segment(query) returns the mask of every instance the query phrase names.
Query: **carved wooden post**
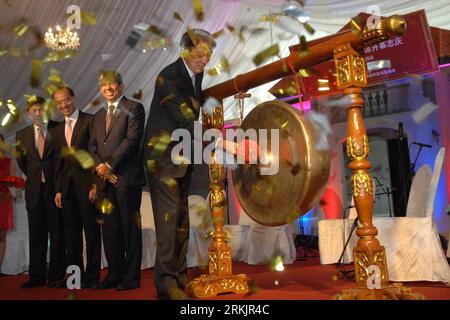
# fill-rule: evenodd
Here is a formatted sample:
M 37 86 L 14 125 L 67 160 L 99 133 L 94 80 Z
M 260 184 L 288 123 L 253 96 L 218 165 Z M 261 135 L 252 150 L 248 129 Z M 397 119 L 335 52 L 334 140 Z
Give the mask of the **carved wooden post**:
M 343 94 L 349 97 L 351 102 L 348 108 L 348 126 L 347 151 L 350 161 L 348 167 L 352 172 L 351 185 L 355 206 L 358 214 L 359 224 L 356 233 L 359 237 L 357 245 L 353 250 L 353 254 L 356 282 L 357 287 L 353 290 L 347 290 L 333 298 L 337 299 L 423 299 L 422 295 L 398 284 L 390 287 L 385 249 L 376 238 L 378 231 L 373 224 L 373 182 L 369 170 L 371 165 L 367 158 L 369 154 L 369 145 L 365 127 L 361 115 L 361 108 L 365 105 L 361 93 L 363 88 L 367 86 L 366 69 L 365 61 L 347 42 L 336 47 L 334 51 L 334 60 L 336 68 L 338 89 L 342 90 Z M 372 281 L 378 274 L 379 286 L 376 285 L 377 281 Z
M 249 289 L 248 282 L 250 279 L 244 274 L 232 275 L 232 256 L 231 249 L 227 244 L 223 228 L 224 222 L 224 210 L 225 196 L 223 189 L 222 181 L 224 177 L 224 171 L 222 164 L 213 163 L 209 165 L 210 188 L 211 192 L 210 197 L 210 206 L 214 227 L 213 240 L 208 251 L 208 266 L 209 274 L 204 274 L 190 282 L 186 289 L 187 293 L 191 296 L 200 297 L 211 297 L 223 293 L 233 292 L 234 293 L 248 293 Z M 214 128 L 219 130 L 223 128 L 223 108 L 220 104 L 215 110 L 212 117 L 205 113 L 202 114 L 203 126 L 206 128 Z

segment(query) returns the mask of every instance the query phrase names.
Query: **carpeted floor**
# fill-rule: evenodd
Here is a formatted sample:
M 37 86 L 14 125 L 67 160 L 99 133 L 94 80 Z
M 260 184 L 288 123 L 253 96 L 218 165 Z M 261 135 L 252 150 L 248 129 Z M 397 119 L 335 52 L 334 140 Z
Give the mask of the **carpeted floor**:
M 210 299 L 232 300 L 328 300 L 335 294 L 345 289 L 350 289 L 354 287 L 354 282 L 345 278 L 335 281 L 331 278 L 336 274 L 337 268 L 333 265 L 320 265 L 318 258 L 307 258 L 302 261 L 297 261 L 293 264 L 285 266 L 285 270 L 281 272 L 273 271 L 266 266 L 254 266 L 241 263 L 233 263 L 233 274 L 245 273 L 254 280 L 255 286 L 249 295 L 224 294 Z M 92 300 L 153 300 L 157 298 L 153 280 L 153 269 L 142 270 L 142 286 L 138 289 L 120 292 L 114 289 L 102 290 L 75 290 L 46 288 L 20 289 L 19 284 L 27 280 L 27 275 L 11 276 L 5 275 L 0 278 L 0 300 L 62 300 L 69 299 Z M 421 293 L 429 300 L 450 300 L 450 287 L 442 283 L 422 282 L 404 283 L 403 284 Z M 188 273 L 192 279 L 207 271 L 199 268 L 191 268 Z M 102 277 L 106 276 L 106 270 L 102 270 Z

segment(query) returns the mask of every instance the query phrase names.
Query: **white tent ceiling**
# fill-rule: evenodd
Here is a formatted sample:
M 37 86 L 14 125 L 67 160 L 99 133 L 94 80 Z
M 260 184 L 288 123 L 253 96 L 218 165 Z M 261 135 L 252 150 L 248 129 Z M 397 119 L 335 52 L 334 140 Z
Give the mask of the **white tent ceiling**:
M 93 113 L 100 106 L 92 107 L 89 103 L 100 97 L 97 84 L 99 70 L 104 68 L 117 69 L 122 73 L 126 86 L 125 93 L 129 96 L 142 88 L 144 95 L 142 101 L 148 112 L 153 94 L 154 82 L 159 71 L 178 57 L 179 53 L 178 43 L 187 26 L 203 28 L 215 32 L 225 28 L 225 33 L 217 39 L 218 45 L 209 66 L 214 67 L 224 55 L 232 65 L 230 71 L 215 77 L 206 75 L 203 84 L 204 89 L 255 68 L 252 57 L 273 43 L 279 43 L 281 57 L 287 56 L 289 46 L 298 42 L 298 35 L 304 34 L 309 40 L 336 32 L 354 16 L 361 12 L 366 12 L 369 5 L 378 5 L 383 16 L 405 13 L 425 9 L 429 25 L 450 30 L 450 0 L 369 0 L 345 1 L 305 0 L 305 10 L 311 14 L 310 24 L 316 31 L 312 37 L 297 23 L 289 18 L 283 16 L 277 24 L 261 21 L 261 15 L 279 12 L 286 0 L 203 0 L 205 19 L 199 23 L 192 8 L 192 2 L 187 0 L 29 0 L 2 0 L 0 6 L 0 49 L 23 48 L 30 47 L 34 40 L 31 31 L 19 38 L 16 34 L 9 32 L 20 20 L 26 20 L 30 26 L 35 26 L 42 32 L 58 24 L 63 25 L 66 20 L 66 8 L 70 5 L 78 5 L 82 11 L 95 13 L 97 25 L 82 24 L 80 33 L 81 43 L 77 55 L 71 59 L 44 64 L 40 85 L 45 83 L 51 68 L 59 70 L 65 82 L 75 90 L 78 107 Z M 20 58 L 6 54 L 0 57 L 0 99 L 11 99 L 23 109 L 25 94 L 45 94 L 43 89 L 30 87 L 31 60 L 35 58 L 42 59 L 48 51 L 47 47 L 42 47 Z M 140 50 L 131 48 L 125 43 L 134 26 L 142 22 L 154 25 L 166 30 L 175 45 L 166 50 L 157 49 L 144 53 Z M 251 90 L 252 98 L 246 103 L 246 113 L 261 101 L 274 98 L 266 92 L 273 82 Z M 234 26 L 238 31 L 242 25 L 251 28 L 265 28 L 258 34 L 243 33 L 245 42 L 226 28 L 227 24 Z M 239 113 L 232 98 L 225 99 L 225 119 L 236 118 Z M 10 136 L 25 123 L 20 123 L 6 129 L 1 127 L 0 131 Z M 185 24 L 173 18 L 174 12 L 181 13 Z

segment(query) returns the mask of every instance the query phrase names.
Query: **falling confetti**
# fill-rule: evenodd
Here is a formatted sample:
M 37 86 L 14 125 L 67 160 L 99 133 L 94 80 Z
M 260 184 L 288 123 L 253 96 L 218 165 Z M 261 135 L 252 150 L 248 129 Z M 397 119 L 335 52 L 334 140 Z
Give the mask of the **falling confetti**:
M 151 138 L 148 144 L 148 147 L 152 150 L 155 155 L 161 155 L 166 150 L 168 146 L 171 141 L 171 137 L 170 136 L 167 132 L 164 132 Z
M 216 39 L 222 35 L 224 34 L 224 29 L 222 29 L 212 34 L 212 37 Z
M 252 59 L 255 65 L 258 66 L 268 59 L 274 56 L 279 54 L 279 48 L 278 44 L 275 44 L 264 50 L 253 57 L 253 59 Z
M 279 272 L 284 271 L 284 267 L 282 257 L 280 256 L 276 256 L 272 258 L 270 262 L 270 269 L 273 270 L 277 271 Z
M 260 17 L 260 21 L 265 22 L 273 23 L 275 24 L 279 23 L 280 15 L 278 14 L 271 14 L 267 15 L 263 15 Z
M 77 300 L 77 296 L 73 293 L 71 293 L 67 296 L 66 300 Z
M 139 91 L 134 93 L 132 96 L 134 99 L 138 100 L 142 100 L 143 96 L 143 91 L 141 88 Z
M 192 0 L 192 5 L 194 9 L 196 16 L 197 21 L 203 21 L 204 17 L 204 10 L 203 5 L 201 0 Z
M 100 210 L 102 214 L 111 214 L 112 210 L 113 212 L 114 207 L 111 201 L 110 202 L 107 198 L 103 198 L 100 203 L 99 206 L 99 210 Z
M 306 41 L 306 38 L 303 34 L 301 37 L 300 35 L 299 54 L 301 56 L 305 56 L 307 55 L 309 51 L 308 50 L 308 45 Z
M 313 35 L 315 32 L 314 28 L 308 23 L 303 23 L 303 26 L 307 32 L 311 35 Z
M 39 87 L 41 77 L 42 69 L 42 60 L 38 59 L 32 59 L 31 64 L 31 65 L 30 86 L 35 88 Z
M 416 123 L 420 123 L 422 122 L 436 110 L 437 110 L 438 106 L 432 102 L 428 102 L 423 105 L 417 110 L 412 113 L 411 115 L 413 119 Z
M 181 21 L 179 22 L 184 22 L 184 21 L 180 13 L 176 12 L 174 12 L 173 17 L 175 19 Z
M 195 116 L 192 110 L 186 102 L 183 102 L 179 107 L 183 115 L 186 119 L 191 120 L 195 118 Z
M 61 152 L 61 156 L 64 157 L 73 156 L 81 166 L 84 169 L 89 169 L 93 167 L 95 163 L 94 159 L 92 157 L 87 151 L 73 147 L 66 147 L 68 148 L 63 148 Z
M 214 76 L 220 75 L 221 74 L 230 70 L 230 66 L 229 62 L 225 56 L 222 56 L 220 61 L 221 62 L 217 64 L 212 68 L 207 71 L 209 75 Z
M 359 35 L 362 29 L 361 25 L 361 21 L 359 16 L 355 16 L 357 17 L 352 18 L 351 23 L 352 33 L 356 35 Z
M 176 180 L 173 177 L 167 176 L 164 177 L 160 179 L 164 184 L 166 184 L 171 192 L 175 192 L 177 188 L 178 184 Z
M 159 27 L 154 25 L 150 25 L 148 29 L 146 30 L 154 34 L 159 36 L 163 36 L 165 32 L 160 28 Z
M 96 22 L 96 17 L 95 13 L 90 12 L 86 12 L 82 11 L 81 14 L 81 21 L 87 24 L 93 26 L 91 25 L 96 25 L 97 21 Z
M 21 37 L 28 31 L 29 27 L 25 22 L 21 22 L 23 23 L 19 23 L 16 27 L 13 28 L 13 32 L 19 37 Z

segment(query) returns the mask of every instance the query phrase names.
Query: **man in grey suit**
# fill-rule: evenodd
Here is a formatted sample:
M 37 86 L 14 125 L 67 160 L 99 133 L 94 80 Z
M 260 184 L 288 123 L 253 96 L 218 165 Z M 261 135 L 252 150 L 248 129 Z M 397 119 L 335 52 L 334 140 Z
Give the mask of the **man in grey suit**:
M 145 118 L 145 113 L 143 105 L 135 101 L 127 99 L 122 93 L 124 86 L 121 75 L 115 71 L 107 71 L 102 73 L 99 79 L 100 91 L 107 101 L 107 108 L 101 109 L 95 114 L 93 122 L 93 130 L 90 143 L 90 149 L 95 161 L 95 171 L 98 177 L 97 186 L 100 205 L 109 209 L 103 211 L 102 218 L 103 222 L 101 226 L 105 253 L 108 264 L 108 273 L 106 279 L 95 288 L 104 289 L 115 287 L 119 290 L 126 290 L 140 287 L 140 272 L 142 252 L 142 241 L 140 207 L 142 190 L 145 181 L 143 169 L 139 156 L 139 150 L 143 133 Z

